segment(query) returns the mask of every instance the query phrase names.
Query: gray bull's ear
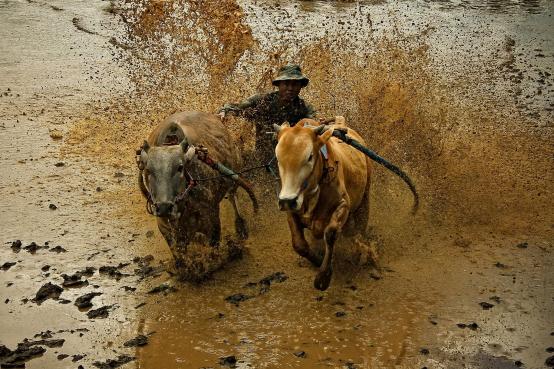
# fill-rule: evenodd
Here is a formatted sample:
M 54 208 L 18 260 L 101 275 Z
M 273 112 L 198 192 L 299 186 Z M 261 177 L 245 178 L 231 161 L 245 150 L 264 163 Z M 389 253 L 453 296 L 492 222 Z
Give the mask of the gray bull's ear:
M 147 141 L 144 141 L 140 154 L 140 164 L 142 167 L 143 168 L 146 166 L 148 153 L 150 147 Z
M 146 140 L 144 140 L 143 144 L 141 148 L 142 148 L 142 151 L 145 151 L 147 153 L 150 148 L 150 146 Z
M 185 136 L 182 141 L 181 140 L 180 145 L 184 153 L 186 153 L 189 146 L 188 140 Z

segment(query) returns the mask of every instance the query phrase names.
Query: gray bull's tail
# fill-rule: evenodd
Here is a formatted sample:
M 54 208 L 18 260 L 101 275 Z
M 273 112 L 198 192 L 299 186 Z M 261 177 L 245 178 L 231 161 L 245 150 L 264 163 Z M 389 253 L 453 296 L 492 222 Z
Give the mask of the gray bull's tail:
M 227 176 L 234 180 L 238 185 L 246 191 L 249 196 L 253 206 L 255 213 L 257 213 L 259 208 L 259 203 L 258 205 L 257 199 L 253 191 L 252 186 L 236 173 L 232 170 L 225 166 L 219 162 L 214 162 L 214 168 L 223 175 Z
M 338 128 L 333 129 L 333 135 L 351 146 L 362 152 L 371 159 L 376 162 L 382 165 L 397 175 L 407 184 L 411 191 L 413 195 L 414 199 L 414 203 L 412 209 L 412 214 L 415 214 L 417 212 L 419 205 L 419 197 L 414 184 L 413 183 L 406 173 L 396 166 L 361 144 L 361 143 L 346 134 L 346 129 Z

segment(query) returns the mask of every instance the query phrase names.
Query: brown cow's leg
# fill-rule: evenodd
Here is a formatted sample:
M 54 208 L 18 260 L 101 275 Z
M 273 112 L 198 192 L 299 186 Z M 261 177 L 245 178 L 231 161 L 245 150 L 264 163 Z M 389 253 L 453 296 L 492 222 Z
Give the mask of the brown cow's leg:
M 349 211 L 349 207 L 346 201 L 343 199 L 332 215 L 329 223 L 325 230 L 324 236 L 325 246 L 325 255 L 319 271 L 314 281 L 314 287 L 320 290 L 326 290 L 329 286 L 332 274 L 332 259 L 335 241 L 336 241 L 338 234 L 342 229 L 348 217 Z
M 297 216 L 289 213 L 287 219 L 292 239 L 292 244 L 295 251 L 301 256 L 307 258 L 310 262 L 316 266 L 320 266 L 322 262 L 322 258 L 311 250 L 308 243 L 304 237 L 303 228 Z

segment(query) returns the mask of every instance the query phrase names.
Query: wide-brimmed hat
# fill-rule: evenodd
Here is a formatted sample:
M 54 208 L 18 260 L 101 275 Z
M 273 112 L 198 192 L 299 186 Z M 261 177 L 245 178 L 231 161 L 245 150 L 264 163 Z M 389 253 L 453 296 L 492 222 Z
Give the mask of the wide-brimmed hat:
M 273 86 L 277 86 L 280 81 L 297 80 L 301 82 L 303 87 L 307 86 L 309 82 L 308 78 L 302 74 L 300 66 L 295 64 L 289 64 L 281 67 L 276 78 L 272 82 Z

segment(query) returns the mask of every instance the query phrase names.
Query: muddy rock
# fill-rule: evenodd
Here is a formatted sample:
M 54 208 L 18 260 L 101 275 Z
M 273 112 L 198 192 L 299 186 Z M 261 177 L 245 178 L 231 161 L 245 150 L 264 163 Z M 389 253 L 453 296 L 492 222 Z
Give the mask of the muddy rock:
M 124 345 L 126 347 L 137 347 L 144 346 L 148 344 L 148 337 L 147 337 L 143 335 L 138 335 L 138 336 L 130 340 L 125 342 Z
M 100 267 L 99 272 L 101 274 L 105 274 L 114 279 L 118 280 L 129 275 L 121 272 L 118 270 L 123 266 L 119 265 L 121 266 L 104 266 Z
M 13 241 L 11 247 L 12 251 L 17 252 L 15 253 L 19 252 L 22 246 L 22 242 L 19 240 L 15 240 L 17 241 Z
M 516 247 L 520 249 L 524 249 L 528 248 L 529 245 L 528 242 L 523 242 L 516 245 Z
M 235 306 L 239 306 L 240 302 L 246 301 L 247 300 L 253 297 L 254 296 L 251 296 L 245 295 L 241 293 L 237 293 L 226 297 L 225 300 L 226 301 L 235 305 Z
M 237 360 L 235 356 L 233 354 L 232 356 L 222 357 L 219 359 L 219 363 L 221 366 L 225 366 L 233 368 L 236 367 Z
M 54 299 L 58 299 L 62 292 L 63 292 L 63 288 L 50 282 L 48 282 L 42 286 L 36 294 L 36 296 L 34 300 L 37 304 L 40 304 L 46 300 L 50 298 Z
M 0 355 L 0 367 L 5 368 L 18 368 L 25 367 L 25 361 L 29 360 L 42 355 L 47 350 L 42 347 L 38 346 L 27 346 L 20 344 L 14 352 L 10 350 L 4 346 L 0 346 L 3 355 Z
M 47 272 L 51 267 L 50 265 L 43 265 L 45 266 L 41 267 L 41 269 L 43 272 Z
M 59 354 L 58 356 L 57 354 L 57 359 L 60 360 L 62 360 L 70 356 L 67 354 Z
M 102 295 L 102 293 L 100 292 L 91 292 L 93 293 L 88 293 L 77 298 L 74 304 L 80 309 L 84 309 L 92 307 L 93 305 L 91 301 L 94 297 Z
M 76 354 L 74 355 L 72 355 L 72 362 L 77 362 L 83 359 L 86 355 Z
M 550 353 L 554 352 L 554 347 L 547 347 L 545 351 L 549 353 Z
M 172 292 L 176 292 L 177 290 L 176 288 L 167 284 L 164 283 L 156 287 L 147 292 L 150 294 L 154 294 L 161 293 L 167 294 Z
M 16 262 L 5 262 L 0 268 L 1 269 L 5 271 L 9 270 L 10 268 L 16 264 Z
M 294 352 L 293 355 L 295 355 L 297 357 L 302 358 L 306 358 L 307 355 L 305 351 L 296 351 L 298 352 Z
M 46 346 L 50 348 L 59 347 L 63 346 L 65 339 L 44 339 L 35 341 L 31 341 L 26 339 L 21 343 L 18 345 L 21 347 L 42 346 Z
M 107 305 L 109 306 L 104 306 L 100 308 L 91 310 L 87 312 L 87 317 L 90 319 L 103 319 L 108 317 L 110 309 L 111 310 L 113 306 L 114 305 Z
M 71 275 L 63 274 L 61 275 L 64 280 L 62 284 L 63 287 L 71 287 L 78 288 L 86 286 L 89 284 L 87 280 L 81 280 L 82 276 L 81 275 L 76 273 L 76 274 Z
M 346 312 L 342 311 L 339 311 L 335 313 L 335 316 L 338 317 L 343 317 L 347 315 Z
M 44 248 L 48 248 L 48 246 L 39 246 L 34 242 L 30 242 L 32 243 L 22 248 L 31 254 L 35 254 L 37 250 Z
M 65 252 L 63 253 L 67 252 L 67 250 L 61 246 L 57 246 L 53 248 L 48 251 L 53 252 L 60 253 Z
M 430 353 L 429 349 L 425 348 L 421 348 L 419 352 L 423 355 L 428 355 Z
M 57 206 L 55 204 L 51 203 L 49 205 L 49 209 L 52 210 L 57 210 Z
M 554 356 L 551 356 L 545 360 L 545 365 L 549 367 L 554 367 Z
M 83 270 L 79 271 L 75 273 L 75 275 L 86 276 L 92 276 L 96 270 L 96 268 L 92 267 L 87 267 Z
M 495 306 L 496 305 L 491 304 L 487 302 L 480 302 L 479 304 L 482 308 L 484 310 L 488 310 Z
M 466 324 L 464 323 L 459 323 L 456 325 L 460 328 L 465 329 L 463 328 L 468 328 L 472 330 L 477 330 L 478 326 L 479 327 L 477 323 L 473 322 L 471 323 Z
M 105 362 L 101 362 L 97 361 L 93 363 L 94 366 L 100 369 L 110 369 L 117 368 L 136 359 L 137 358 L 126 355 L 121 355 L 116 359 L 110 359 Z

